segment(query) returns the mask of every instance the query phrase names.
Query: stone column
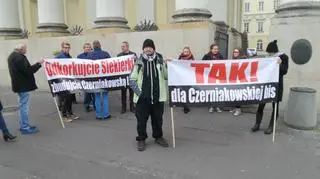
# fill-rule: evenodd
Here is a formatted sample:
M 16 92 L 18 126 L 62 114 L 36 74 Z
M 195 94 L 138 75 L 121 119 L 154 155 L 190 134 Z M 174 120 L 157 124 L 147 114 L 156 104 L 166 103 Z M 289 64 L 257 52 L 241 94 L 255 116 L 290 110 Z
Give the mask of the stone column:
M 22 31 L 20 26 L 19 13 L 18 0 L 0 0 L 0 36 L 9 37 L 19 37 Z
M 176 9 L 172 17 L 175 23 L 186 22 L 204 21 L 208 21 L 212 17 L 212 13 L 207 9 L 209 2 L 209 0 L 176 0 L 175 5 Z
M 67 28 L 68 30 L 68 26 L 67 26 L 65 21 L 64 6 L 64 0 L 38 0 L 38 22 L 37 29 L 38 27 L 38 32 L 43 32 L 64 33 L 68 33 Z
M 95 29 L 96 28 L 118 28 L 129 29 L 129 27 L 127 24 L 128 22 L 125 17 L 124 6 L 124 0 L 96 0 L 96 19 L 94 22 L 96 25 Z

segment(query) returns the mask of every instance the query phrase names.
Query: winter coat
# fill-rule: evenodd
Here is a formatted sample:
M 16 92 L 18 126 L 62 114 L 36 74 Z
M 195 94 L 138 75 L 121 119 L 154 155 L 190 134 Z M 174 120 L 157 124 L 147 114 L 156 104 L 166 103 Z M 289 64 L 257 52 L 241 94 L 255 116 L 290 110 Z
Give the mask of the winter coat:
M 224 58 L 220 53 L 216 54 L 212 54 L 212 52 L 211 52 L 207 53 L 207 54 L 203 56 L 202 60 L 223 60 Z
M 95 48 L 93 51 L 88 54 L 88 59 L 94 60 L 98 60 L 103 59 L 111 58 L 110 54 L 108 52 L 104 51 L 100 48 Z
M 26 56 L 15 51 L 9 55 L 8 60 L 8 66 L 11 79 L 12 91 L 16 93 L 27 92 L 32 91 L 38 88 L 35 80 L 34 73 L 35 73 L 41 68 L 41 64 L 37 63 L 33 65 L 30 64 Z
M 156 59 L 152 62 L 148 62 L 148 60 L 147 59 L 143 57 L 143 53 L 136 61 L 133 70 L 130 76 L 130 88 L 135 92 L 134 99 L 133 98 L 134 103 L 137 103 L 140 97 L 147 97 L 152 95 L 152 98 L 158 98 L 156 99 L 152 99 L 150 100 L 155 100 L 161 102 L 167 101 L 167 97 L 168 93 L 167 94 L 166 80 L 168 79 L 167 68 L 167 67 L 161 54 L 157 53 L 156 52 L 155 56 Z M 143 90 L 146 89 L 150 89 L 150 91 L 144 92 Z M 148 78 L 149 81 L 148 81 L 144 78 Z M 150 85 L 152 82 L 151 86 L 147 86 L 145 85 Z M 152 90 L 153 94 L 150 93 Z M 152 84 L 155 83 L 156 82 L 157 84 Z

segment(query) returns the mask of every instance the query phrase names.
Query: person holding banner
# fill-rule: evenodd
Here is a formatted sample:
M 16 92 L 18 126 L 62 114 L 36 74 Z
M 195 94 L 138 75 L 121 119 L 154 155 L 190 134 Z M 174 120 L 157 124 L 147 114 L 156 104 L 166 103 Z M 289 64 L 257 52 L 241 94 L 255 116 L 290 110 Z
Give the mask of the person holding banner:
M 210 47 L 210 51 L 205 55 L 203 56 L 202 60 L 223 60 L 224 58 L 220 52 L 219 53 L 220 49 L 219 51 L 219 45 L 217 44 L 212 44 Z M 217 107 L 215 108 L 217 112 L 221 113 L 222 111 L 223 110 L 219 107 Z M 210 107 L 209 108 L 209 112 L 212 113 L 214 112 L 214 107 L 212 106 Z
M 179 56 L 178 59 L 181 60 L 195 60 L 190 48 L 191 47 L 186 47 L 188 46 L 184 47 L 182 52 Z M 190 112 L 190 108 L 185 104 L 183 108 L 184 113 L 186 114 Z
M 94 107 L 95 110 L 95 98 L 94 93 L 85 92 L 84 97 L 84 104 L 86 112 L 90 112 L 92 109 L 91 107 L 90 109 L 90 104 L 92 103 Z M 92 51 L 92 47 L 90 43 L 85 43 L 83 46 L 83 50 L 84 52 L 78 55 L 77 58 L 80 59 L 88 59 L 88 56 L 91 51 Z
M 244 56 L 243 57 L 242 50 L 240 48 L 236 48 L 233 50 L 233 54 L 232 59 L 238 60 L 241 59 L 245 59 L 248 57 Z M 242 111 L 241 112 L 241 107 L 239 106 L 235 106 L 235 108 L 229 111 L 232 112 L 234 116 L 238 116 L 241 115 Z
M 26 56 L 27 50 L 27 46 L 24 44 L 18 44 L 8 58 L 8 66 L 11 79 L 12 89 L 13 92 L 18 94 L 19 109 L 20 117 L 20 130 L 22 134 L 33 134 L 39 132 L 38 128 L 29 124 L 29 110 L 30 92 L 36 90 L 37 87 L 34 75 L 42 66 L 44 59 L 38 62 L 33 65 L 30 64 Z
M 117 57 L 129 55 L 131 55 L 133 54 L 135 57 L 136 55 L 137 54 L 129 50 L 129 43 L 125 41 L 123 43 L 122 41 L 121 48 L 122 52 L 117 55 Z M 127 92 L 128 88 L 124 88 L 122 89 L 121 90 L 122 108 L 121 112 L 122 114 L 126 112 L 127 106 Z M 133 97 L 134 93 L 130 87 L 129 90 L 129 94 L 130 106 L 130 110 L 133 114 L 135 111 L 135 109 L 133 101 Z
M 148 118 L 151 116 L 151 121 L 153 133 L 153 138 L 155 138 L 155 143 L 163 147 L 169 147 L 168 143 L 163 137 L 163 133 L 162 129 L 163 121 L 164 103 L 167 99 L 168 94 L 167 93 L 166 85 L 167 75 L 167 67 L 163 58 L 161 54 L 155 52 L 155 46 L 153 40 L 149 39 L 146 39 L 143 44 L 143 52 L 140 56 L 136 61 L 130 78 L 130 87 L 135 93 L 134 97 L 134 101 L 136 104 L 136 111 L 135 115 L 137 119 L 137 128 L 138 136 L 136 137 L 137 143 L 137 147 L 138 151 L 144 151 L 146 146 L 145 140 L 147 139 L 147 130 L 146 132 Z
M 276 39 L 268 44 L 266 51 L 270 57 L 277 57 L 278 59 L 278 63 L 280 64 L 279 73 L 279 87 L 276 101 L 272 103 L 272 113 L 271 118 L 269 123 L 269 127 L 265 130 L 265 134 L 269 135 L 273 133 L 274 118 L 274 114 L 276 111 L 276 119 L 278 118 L 279 110 L 279 104 L 282 100 L 283 92 L 283 76 L 287 74 L 289 65 L 288 61 L 288 57 L 286 54 L 279 52 Z M 256 115 L 256 121 L 255 125 L 251 128 L 252 132 L 256 132 L 260 130 L 260 126 L 263 116 L 263 112 L 266 104 L 265 103 L 261 103 L 260 105 L 259 103 L 258 109 Z M 275 106 L 277 106 L 276 110 Z
M 95 99 L 96 115 L 96 119 L 99 120 L 105 119 L 109 119 L 111 116 L 109 112 L 108 97 L 108 91 L 104 90 L 106 91 L 100 92 L 96 92 L 95 95 Z M 96 60 L 103 59 L 111 58 L 110 54 L 107 52 L 102 50 L 100 42 L 98 40 L 94 40 L 96 41 L 93 41 L 93 51 L 88 54 L 88 58 L 92 60 Z M 101 99 L 103 104 L 103 108 L 102 110 Z
M 62 115 L 65 122 L 71 122 L 74 120 L 79 119 L 79 117 L 74 114 L 72 109 L 73 97 L 73 93 L 69 91 L 62 91 L 64 92 L 59 92 L 58 96 L 59 98 L 59 103 L 63 104 L 62 105 Z M 56 56 L 55 58 L 57 59 L 61 59 L 72 58 L 71 54 L 70 56 L 70 50 L 71 48 L 70 44 L 66 42 L 62 42 L 61 45 L 61 53 Z
M 2 113 L 3 107 L 1 101 L 0 102 L 0 129 L 2 132 L 4 141 L 7 142 L 11 141 L 15 141 L 16 137 L 17 136 L 13 136 L 9 131 L 6 124 Z

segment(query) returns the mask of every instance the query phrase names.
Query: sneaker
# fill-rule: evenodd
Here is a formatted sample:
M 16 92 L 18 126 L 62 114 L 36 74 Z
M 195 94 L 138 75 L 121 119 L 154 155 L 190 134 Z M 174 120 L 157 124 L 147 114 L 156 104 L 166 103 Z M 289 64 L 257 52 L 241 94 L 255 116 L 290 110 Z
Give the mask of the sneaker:
M 34 134 L 39 132 L 39 129 L 37 128 L 30 128 L 30 127 L 26 129 L 20 129 L 21 133 L 21 134 L 25 135 Z
M 212 107 L 209 108 L 209 113 L 213 113 L 214 112 L 214 108 Z
M 102 120 L 104 118 L 100 117 L 96 117 L 96 120 Z
M 69 116 L 72 120 L 76 120 L 80 118 L 74 114 L 72 114 Z
M 229 111 L 230 113 L 234 113 L 235 111 L 235 109 L 230 109 Z
M 137 141 L 137 150 L 140 151 L 145 151 L 146 145 L 145 141 Z
M 156 143 L 161 146 L 166 148 L 170 146 L 169 145 L 167 141 L 163 138 L 159 138 L 155 140 L 155 144 Z
M 217 106 L 216 111 L 219 113 L 224 112 L 218 107 Z
M 102 119 L 106 120 L 111 118 L 111 115 L 109 115 L 105 117 Z
M 63 121 L 67 123 L 69 123 L 73 121 L 69 116 L 63 116 Z
M 234 113 L 232 114 L 235 116 L 237 116 L 241 115 L 242 112 L 241 109 L 235 109 Z

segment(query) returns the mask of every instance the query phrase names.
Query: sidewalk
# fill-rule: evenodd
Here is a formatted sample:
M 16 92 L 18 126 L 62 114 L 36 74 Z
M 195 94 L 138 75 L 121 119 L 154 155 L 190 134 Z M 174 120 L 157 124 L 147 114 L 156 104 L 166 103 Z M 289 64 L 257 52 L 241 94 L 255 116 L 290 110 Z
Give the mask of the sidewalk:
M 112 119 L 108 121 L 95 121 L 93 113 L 85 113 L 82 104 L 74 105 L 75 113 L 80 116 L 81 120 L 66 124 L 66 129 L 61 128 L 55 106 L 49 93 L 37 91 L 32 96 L 30 115 L 32 120 L 40 129 L 40 133 L 32 136 L 19 136 L 18 143 L 8 143 L 0 142 L 0 167 L 1 179 L 59 179 L 139 179 L 233 179 L 265 179 L 269 178 L 280 179 L 314 179 L 320 177 L 320 131 L 298 131 L 288 128 L 279 121 L 276 137 L 276 144 L 272 144 L 272 136 L 266 136 L 261 132 L 253 134 L 249 131 L 254 122 L 254 114 L 246 113 L 238 117 L 232 116 L 229 112 L 208 114 L 207 108 L 191 108 L 191 113 L 183 114 L 181 109 L 174 109 L 176 132 L 176 148 L 163 149 L 154 144 L 153 139 L 149 139 L 146 151 L 141 153 L 135 150 L 136 121 L 133 114 L 128 113 L 120 115 L 120 96 L 118 92 L 110 93 L 110 104 Z M 4 105 L 16 106 L 16 97 L 8 89 L 0 88 Z M 17 112 L 5 113 L 5 117 L 10 129 L 16 134 L 18 134 Z M 166 107 L 165 111 L 164 136 L 171 141 L 170 110 Z M 261 128 L 267 127 L 271 113 L 267 111 Z M 78 102 L 83 100 L 78 95 Z

